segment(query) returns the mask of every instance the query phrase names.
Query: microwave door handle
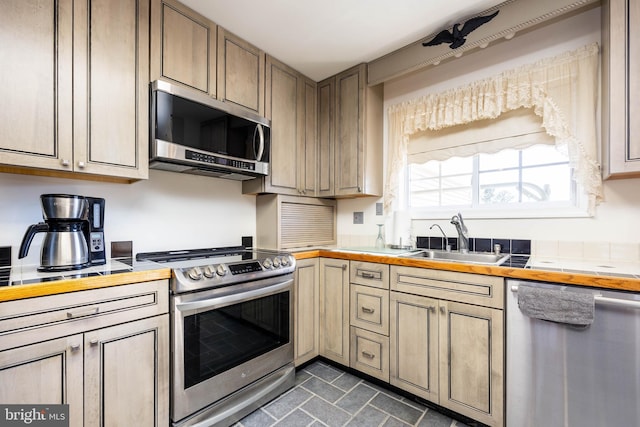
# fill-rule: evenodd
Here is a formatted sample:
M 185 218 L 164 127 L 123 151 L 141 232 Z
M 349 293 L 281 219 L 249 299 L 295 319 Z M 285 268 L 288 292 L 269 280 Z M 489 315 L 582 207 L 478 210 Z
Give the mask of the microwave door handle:
M 260 144 L 257 153 L 254 152 L 257 161 L 260 161 L 262 157 L 264 149 L 264 133 L 263 128 L 261 124 L 257 124 L 254 130 L 254 150 L 255 148 L 255 142 L 256 132 L 258 133 L 259 137 Z

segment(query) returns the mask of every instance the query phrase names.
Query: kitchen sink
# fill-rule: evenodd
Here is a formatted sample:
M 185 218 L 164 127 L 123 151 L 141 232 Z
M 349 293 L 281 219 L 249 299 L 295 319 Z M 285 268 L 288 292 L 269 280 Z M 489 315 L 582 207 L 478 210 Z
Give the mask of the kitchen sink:
M 469 252 L 465 253 L 459 252 L 450 252 L 435 250 L 422 250 L 399 256 L 403 257 L 432 260 L 437 261 L 455 262 L 477 264 L 494 265 L 499 266 L 509 259 L 510 254 L 500 254 L 481 252 Z

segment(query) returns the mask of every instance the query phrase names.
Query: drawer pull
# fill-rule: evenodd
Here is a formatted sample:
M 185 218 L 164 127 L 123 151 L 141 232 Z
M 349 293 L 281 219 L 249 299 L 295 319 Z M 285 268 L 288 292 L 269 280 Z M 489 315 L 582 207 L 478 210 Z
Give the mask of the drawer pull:
M 361 272 L 361 277 L 369 279 L 374 279 L 375 277 L 376 276 L 372 273 L 366 272 Z
M 375 310 L 374 308 L 364 307 L 364 306 L 360 309 L 365 313 L 372 314 L 376 311 Z
M 98 314 L 99 310 L 99 307 L 94 307 L 90 308 L 85 308 L 73 311 L 68 311 L 67 313 L 67 317 L 68 319 L 75 318 L 84 317 Z
M 375 355 L 371 353 L 366 351 L 362 351 L 362 355 L 367 358 L 370 359 L 374 359 L 375 357 Z

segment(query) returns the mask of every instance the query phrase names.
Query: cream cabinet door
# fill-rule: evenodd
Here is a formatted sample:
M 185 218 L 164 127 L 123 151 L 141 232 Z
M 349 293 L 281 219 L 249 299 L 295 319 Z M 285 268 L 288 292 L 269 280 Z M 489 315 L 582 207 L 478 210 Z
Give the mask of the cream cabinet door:
M 168 314 L 149 318 L 85 333 L 85 426 L 167 426 L 169 422 L 169 327 Z
M 310 360 L 318 355 L 319 339 L 319 262 L 318 258 L 297 261 L 295 277 L 294 299 L 294 361 L 297 366 Z
M 248 43 L 221 27 L 218 27 L 218 58 L 217 62 L 218 70 L 217 78 L 218 82 L 218 99 L 242 106 L 260 115 L 264 115 L 264 95 L 265 85 L 264 81 L 265 71 L 265 53 L 258 48 Z
M 504 324 L 503 311 L 489 308 L 441 300 L 439 304 L 440 393 L 439 404 L 490 426 L 502 426 L 504 421 L 504 377 L 503 372 Z
M 317 190 L 317 168 L 318 156 L 317 152 L 318 148 L 317 141 L 317 84 L 311 79 L 301 76 L 299 80 L 301 98 L 298 103 L 299 113 L 301 117 L 300 138 L 300 145 L 301 143 L 299 164 L 300 186 L 302 195 L 309 196 L 316 196 Z
M 640 0 L 607 0 L 602 3 L 602 135 L 602 161 L 604 178 L 627 178 L 640 176 L 640 123 L 637 118 L 640 113 L 640 102 L 637 96 L 640 91 L 640 50 L 637 43 L 640 38 Z
M 333 77 L 320 82 L 317 86 L 317 115 L 318 119 L 317 130 L 317 153 L 318 157 L 317 162 L 317 193 L 319 197 L 330 197 L 334 196 L 334 178 L 335 172 L 334 168 L 335 130 L 335 78 Z
M 358 194 L 363 193 L 363 167 L 362 162 L 364 155 L 364 124 L 363 105 L 366 80 L 359 69 L 352 69 L 338 75 L 336 79 L 336 120 L 335 173 L 335 195 Z
M 0 352 L 0 402 L 4 404 L 69 404 L 69 425 L 73 427 L 83 427 L 83 334 L 79 334 L 55 339 Z
M 439 331 L 438 300 L 420 296 L 396 292 L 390 292 L 390 383 L 395 386 L 438 404 L 439 392 L 438 337 Z
M 0 51 L 0 96 L 3 104 L 0 110 L 0 163 L 6 166 L 18 166 L 72 171 L 73 152 L 72 99 L 73 0 L 23 0 L 0 2 L 0 43 L 2 47 Z
M 320 263 L 320 355 L 349 367 L 349 281 L 349 261 L 337 259 L 321 258 Z
M 75 0 L 74 5 L 74 153 L 73 171 L 83 173 L 145 180 L 148 176 L 149 44 L 149 0 Z
M 153 0 L 151 6 L 151 80 L 165 78 L 216 97 L 217 54 L 217 25 L 179 2 L 174 0 Z
M 298 106 L 300 85 L 299 81 L 300 75 L 294 70 L 273 58 L 267 57 L 265 112 L 267 118 L 271 120 L 271 138 L 270 175 L 266 179 L 266 192 L 272 192 L 282 194 L 301 195 L 300 175 L 298 171 L 301 146 L 300 142 L 301 118 Z

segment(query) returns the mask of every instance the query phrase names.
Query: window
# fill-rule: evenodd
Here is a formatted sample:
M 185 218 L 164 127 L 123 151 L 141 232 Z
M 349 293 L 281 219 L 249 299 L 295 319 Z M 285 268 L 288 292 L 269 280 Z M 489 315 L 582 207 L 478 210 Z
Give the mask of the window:
M 537 145 L 518 150 L 506 149 L 494 154 L 479 154 L 469 157 L 452 157 L 443 161 L 432 160 L 419 164 L 410 164 L 408 168 L 408 204 L 414 214 L 421 211 L 425 217 L 437 216 L 440 211 L 449 214 L 454 209 L 469 208 L 483 216 L 507 217 L 530 216 L 566 216 L 570 210 L 574 215 L 580 201 L 579 192 L 572 176 L 568 158 L 553 146 L 545 145 Z

